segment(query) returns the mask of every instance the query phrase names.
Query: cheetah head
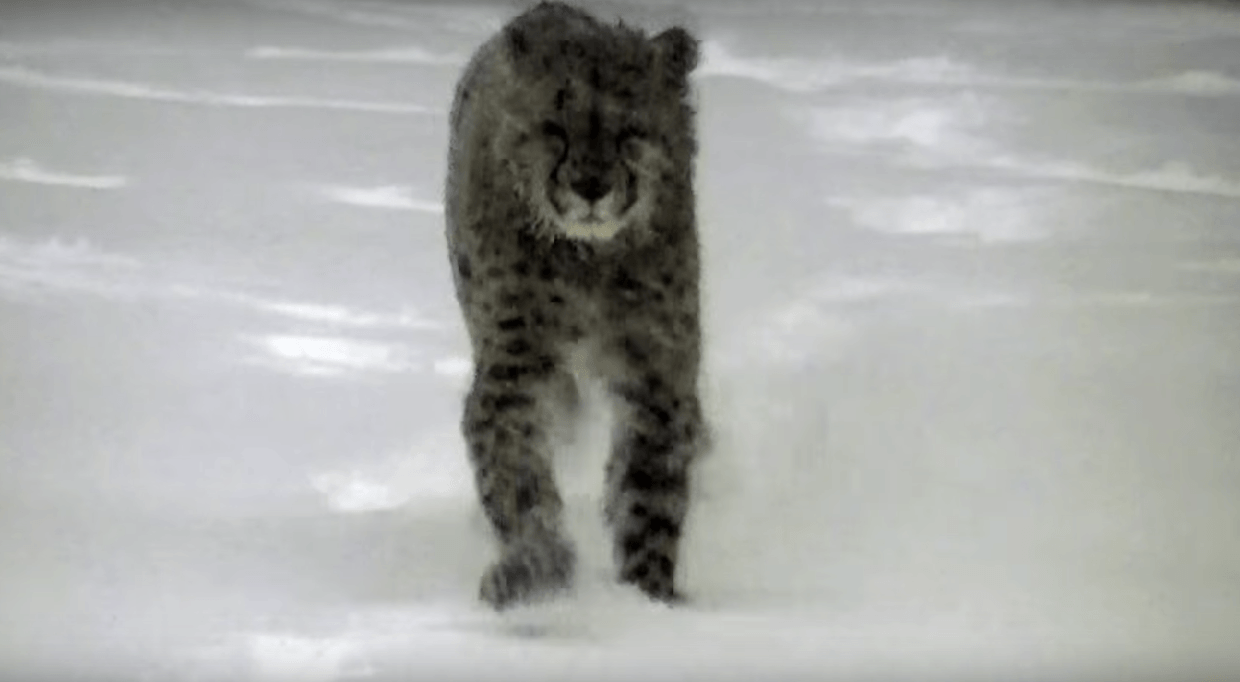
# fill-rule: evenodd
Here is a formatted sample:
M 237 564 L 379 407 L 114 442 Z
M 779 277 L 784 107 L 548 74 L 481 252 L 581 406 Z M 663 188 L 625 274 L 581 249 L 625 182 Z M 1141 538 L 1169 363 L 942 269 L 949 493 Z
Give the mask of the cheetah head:
M 665 194 L 683 190 L 694 150 L 691 108 L 688 101 L 688 77 L 698 60 L 698 44 L 686 30 L 674 27 L 652 38 L 625 25 L 603 25 L 583 13 L 556 4 L 557 11 L 508 26 L 502 40 L 508 67 L 501 130 L 496 137 L 499 157 L 514 170 L 519 193 L 528 203 L 539 229 L 554 236 L 586 241 L 608 241 L 627 228 L 647 229 Z

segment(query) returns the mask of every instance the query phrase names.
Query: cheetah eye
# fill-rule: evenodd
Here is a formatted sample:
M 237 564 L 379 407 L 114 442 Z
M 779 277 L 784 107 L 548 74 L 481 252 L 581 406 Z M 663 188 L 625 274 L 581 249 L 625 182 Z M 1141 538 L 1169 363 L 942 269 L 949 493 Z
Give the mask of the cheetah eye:
M 622 146 L 632 140 L 639 140 L 645 138 L 647 134 L 644 128 L 636 125 L 627 125 L 620 130 L 617 135 L 617 145 Z
M 637 153 L 637 148 L 634 143 L 642 140 L 647 137 L 647 133 L 643 128 L 633 125 L 628 125 L 621 129 L 616 136 L 616 147 L 621 152 L 629 155 L 633 155 Z
M 567 132 L 565 128 L 556 122 L 548 120 L 543 122 L 540 129 L 543 134 L 549 137 L 553 137 L 565 142 L 567 141 Z
M 539 129 L 544 139 L 548 141 L 547 144 L 550 153 L 561 158 L 562 160 L 568 149 L 568 137 L 567 130 L 559 124 L 553 121 L 547 120 L 540 124 Z

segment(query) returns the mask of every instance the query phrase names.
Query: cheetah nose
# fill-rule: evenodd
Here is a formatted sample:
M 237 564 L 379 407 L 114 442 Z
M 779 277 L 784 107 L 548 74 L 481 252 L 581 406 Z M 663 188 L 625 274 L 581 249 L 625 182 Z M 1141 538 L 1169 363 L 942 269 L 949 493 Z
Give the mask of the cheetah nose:
M 611 190 L 611 186 L 600 177 L 596 176 L 588 176 L 580 180 L 576 181 L 571 184 L 573 191 L 588 202 L 592 203 L 603 197 Z

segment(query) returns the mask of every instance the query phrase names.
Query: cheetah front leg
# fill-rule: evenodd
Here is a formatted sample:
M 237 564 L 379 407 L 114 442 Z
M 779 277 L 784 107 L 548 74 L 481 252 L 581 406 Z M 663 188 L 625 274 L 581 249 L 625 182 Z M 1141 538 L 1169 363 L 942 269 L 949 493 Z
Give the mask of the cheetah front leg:
M 611 456 L 607 468 L 606 514 L 614 534 L 614 553 L 621 582 L 632 584 L 651 598 L 668 603 L 680 600 L 675 578 L 681 533 L 689 502 L 690 466 L 701 448 L 704 425 L 696 385 L 696 349 L 680 352 L 661 347 L 653 337 L 638 334 L 626 336 L 617 344 L 622 368 L 609 384 L 618 409 Z
M 500 556 L 483 575 L 479 598 L 498 610 L 520 602 L 534 601 L 571 586 L 576 561 L 575 553 L 562 528 L 562 499 L 555 485 L 548 433 L 553 392 L 561 380 L 553 357 L 536 339 L 520 333 L 515 318 L 499 325 L 511 327 L 476 353 L 474 382 L 466 401 L 462 426 L 482 507 L 497 537 Z

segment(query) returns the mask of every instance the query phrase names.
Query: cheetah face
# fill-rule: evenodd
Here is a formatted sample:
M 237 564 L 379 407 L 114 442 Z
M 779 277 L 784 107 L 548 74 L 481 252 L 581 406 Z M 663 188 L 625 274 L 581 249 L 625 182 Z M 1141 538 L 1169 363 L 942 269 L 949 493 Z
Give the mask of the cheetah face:
M 591 90 L 582 83 L 565 80 L 542 102 L 533 102 L 522 117 L 510 116 L 511 146 L 499 154 L 513 166 L 520 190 L 541 228 L 553 236 L 585 241 L 608 241 L 631 226 L 645 224 L 657 205 L 661 176 L 671 167 L 667 152 L 653 131 L 657 118 L 617 97 Z
M 541 190 L 535 197 L 535 207 L 546 221 L 565 237 L 582 240 L 609 240 L 628 226 L 649 216 L 655 199 L 661 155 L 657 147 L 650 142 L 642 124 L 632 116 L 606 115 L 596 108 L 575 120 L 571 117 L 559 116 L 541 121 L 538 132 L 548 161 Z
M 660 191 L 673 168 L 676 145 L 689 138 L 686 77 L 696 62 L 696 43 L 685 32 L 674 28 L 652 39 L 636 32 L 575 32 L 563 27 L 557 40 L 536 41 L 518 34 L 508 36 L 513 79 L 506 100 L 505 134 L 501 132 L 499 155 L 515 172 L 519 191 L 528 202 L 538 225 L 553 236 L 585 241 L 607 241 L 636 226 L 646 227 L 660 200 Z

